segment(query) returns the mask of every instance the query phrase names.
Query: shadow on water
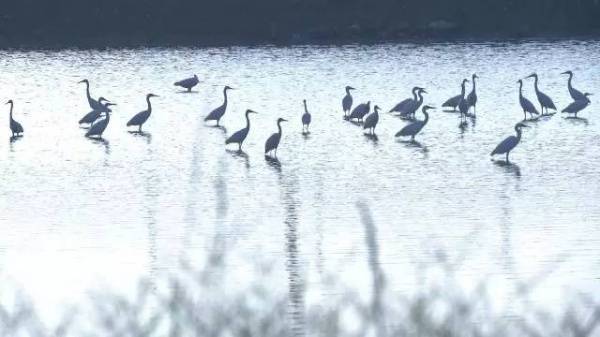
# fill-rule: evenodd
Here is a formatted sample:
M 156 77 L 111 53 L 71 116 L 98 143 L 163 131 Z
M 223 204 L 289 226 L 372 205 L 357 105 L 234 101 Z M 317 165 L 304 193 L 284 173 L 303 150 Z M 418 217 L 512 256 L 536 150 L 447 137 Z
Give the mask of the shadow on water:
M 192 90 L 193 91 L 184 90 L 180 90 L 182 91 L 177 91 L 178 94 L 197 94 L 200 92 L 196 91 Z
M 302 135 L 304 139 L 306 139 L 310 138 L 311 132 L 309 131 L 304 131 L 300 134 Z
M 96 144 L 103 147 L 106 155 L 110 154 L 110 142 L 107 140 L 103 138 L 93 138 L 85 137 L 88 139 L 94 144 Z
M 516 164 L 509 162 L 505 160 L 493 160 L 494 165 L 502 169 L 507 173 L 519 178 L 521 177 L 521 172 L 520 167 Z
M 13 143 L 17 142 L 23 138 L 22 134 L 21 136 L 11 136 L 9 139 L 9 143 L 13 144 Z
M 230 154 L 232 156 L 239 159 L 243 160 L 244 164 L 245 164 L 246 168 L 250 168 L 250 166 L 249 155 L 245 152 L 242 150 L 236 150 L 226 149 L 226 152 Z
M 130 131 L 132 130 L 128 131 L 127 132 L 135 137 L 139 137 L 145 139 L 145 141 L 149 144 L 151 144 L 152 138 L 152 134 L 148 132 L 144 131 Z
M 363 133 L 364 137 L 371 141 L 376 145 L 377 145 L 379 139 L 377 135 L 378 134 Z
M 215 129 L 220 130 L 225 136 L 227 133 L 227 128 L 225 126 L 219 125 L 207 125 L 207 127 L 211 129 Z
M 577 117 L 573 116 L 569 116 L 564 118 L 566 120 L 573 124 L 578 124 L 589 125 L 588 120 L 587 118 Z
M 277 173 L 282 174 L 281 163 L 277 158 L 266 155 L 265 156 L 265 160 L 270 167 L 274 169 Z

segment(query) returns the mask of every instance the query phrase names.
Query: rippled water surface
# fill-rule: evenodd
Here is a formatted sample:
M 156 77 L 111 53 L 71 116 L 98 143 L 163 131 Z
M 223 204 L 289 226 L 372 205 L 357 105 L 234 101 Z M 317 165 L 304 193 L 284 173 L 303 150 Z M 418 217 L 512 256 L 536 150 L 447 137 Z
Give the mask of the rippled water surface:
M 528 124 L 521 143 L 511 155 L 511 165 L 491 161 L 489 153 L 501 139 L 514 133 L 513 125 L 522 119 L 516 81 L 534 71 L 540 75 L 540 87 L 562 109 L 570 102 L 564 70 L 574 70 L 574 87 L 599 95 L 600 47 L 599 42 L 563 41 L 545 42 L 477 44 L 421 44 L 329 47 L 106 50 L 102 51 L 0 51 L 0 98 L 15 100 L 14 118 L 24 125 L 25 137 L 9 142 L 8 106 L 2 107 L 0 141 L 0 279 L 18 284 L 33 298 L 47 307 L 73 302 L 100 283 L 128 292 L 140 276 L 156 275 L 176 269 L 181 255 L 200 261 L 214 248 L 215 236 L 227 241 L 231 256 L 228 262 L 243 282 L 250 263 L 264 259 L 275 261 L 275 272 L 282 275 L 280 287 L 294 289 L 298 276 L 316 290 L 325 276 L 333 273 L 349 286 L 369 292 L 368 264 L 365 231 L 356 203 L 361 201 L 370 207 L 376 226 L 381 265 L 391 290 L 408 294 L 416 287 L 415 271 L 419 265 L 438 263 L 441 257 L 460 265 L 458 276 L 467 286 L 484 277 L 526 280 L 554 271 L 538 285 L 543 303 L 560 303 L 564 287 L 591 292 L 598 290 L 600 239 L 600 126 L 596 100 L 575 120 L 560 113 Z M 407 123 L 386 112 L 418 85 L 427 88 L 425 103 L 438 106 L 460 92 L 460 81 L 475 72 L 479 75 L 477 118 L 460 128 L 458 115 L 437 109 L 415 144 L 394 140 L 394 134 Z M 77 122 L 88 110 L 82 78 L 89 78 L 93 97 L 104 96 L 117 103 L 103 142 L 86 139 Z M 362 129 L 342 119 L 341 102 L 346 84 L 355 87 L 354 102 L 371 102 L 382 107 L 376 140 L 365 136 Z M 257 111 L 242 155 L 224 145 L 225 137 L 245 125 L 243 111 L 249 108 Z M 146 93 L 159 94 L 143 134 L 129 133 L 124 123 L 135 113 L 144 109 Z M 266 161 L 262 153 L 265 139 L 276 130 L 276 118 L 287 118 L 277 162 Z M 222 130 L 202 121 L 208 112 L 222 103 L 222 87 L 234 86 Z M 196 72 L 201 81 L 193 94 L 181 93 L 172 83 Z M 302 99 L 307 99 L 313 122 L 310 135 L 301 135 Z M 537 104 L 531 78 L 525 81 L 525 95 Z

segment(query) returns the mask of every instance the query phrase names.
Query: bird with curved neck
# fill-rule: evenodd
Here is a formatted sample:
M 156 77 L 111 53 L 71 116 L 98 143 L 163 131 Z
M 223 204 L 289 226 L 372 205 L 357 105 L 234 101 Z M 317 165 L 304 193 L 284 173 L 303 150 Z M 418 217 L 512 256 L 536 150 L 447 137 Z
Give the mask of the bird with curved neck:
M 423 121 L 417 120 L 406 126 L 396 133 L 395 137 L 406 136 L 411 136 L 411 141 L 415 141 L 415 136 L 422 130 L 429 120 L 429 116 L 428 111 L 436 108 L 432 106 L 426 105 L 422 107 L 422 112 L 425 117 Z
M 415 86 L 411 91 L 411 92 L 413 96 L 412 98 L 408 98 L 395 105 L 389 112 L 391 113 L 394 112 L 403 112 L 407 105 L 414 101 L 418 101 L 417 91 L 421 89 L 423 89 L 417 86 Z
M 530 113 L 530 117 L 533 118 L 533 114 L 538 115 L 539 115 L 539 113 L 533 104 L 528 99 L 524 97 L 522 93 L 523 82 L 521 79 L 516 82 L 519 83 L 519 98 L 520 104 L 524 112 L 524 120 L 527 120 L 526 115 L 528 111 Z
M 22 125 L 13 119 L 13 112 L 14 104 L 13 100 L 9 100 L 6 104 L 10 104 L 9 121 L 9 126 L 11 130 L 12 134 L 12 137 L 22 136 L 22 134 L 24 131 Z
M 572 86 L 573 72 L 569 70 L 562 73 L 560 74 L 565 74 L 569 75 L 568 84 L 568 90 L 571 96 L 574 101 L 580 100 L 585 98 L 583 93 Z
M 254 113 L 254 114 L 258 113 L 252 110 L 248 109 L 245 113 L 246 123 L 246 127 L 232 134 L 225 142 L 226 145 L 232 143 L 237 143 L 239 147 L 238 151 L 242 151 L 242 145 L 248 134 L 250 129 L 250 123 L 249 114 Z
M 467 79 L 463 79 L 461 86 L 461 98 L 458 104 L 459 109 L 461 117 L 462 118 L 466 118 L 469 109 L 469 105 L 467 99 L 466 95 L 465 97 L 466 91 L 466 84 L 470 81 Z
M 86 79 L 80 81 L 77 83 L 85 83 L 86 85 L 86 92 L 87 98 L 89 105 L 93 110 L 101 109 L 104 107 L 103 106 L 99 100 L 96 100 L 91 97 L 90 92 L 90 85 L 88 80 Z M 103 99 L 107 102 L 109 100 Z
M 306 100 L 303 100 L 304 106 L 305 111 L 301 118 L 302 120 L 303 128 L 302 132 L 305 133 L 303 132 L 309 133 L 309 126 L 311 122 L 311 115 L 308 110 Z M 306 132 L 305 130 L 306 128 Z
M 473 113 L 476 114 L 476 105 L 477 101 L 476 86 L 476 79 L 479 77 L 475 74 L 472 75 L 472 80 L 473 84 L 472 91 L 468 94 L 467 98 L 467 102 L 469 107 L 473 107 Z
M 589 96 L 593 95 L 587 92 L 583 94 L 584 97 L 571 103 L 571 104 L 561 111 L 564 113 L 573 113 L 575 118 L 577 118 L 577 114 L 589 105 L 591 102 L 588 96 Z
M 154 97 L 158 97 L 159 96 L 151 93 L 147 94 L 146 98 L 147 104 L 147 110 L 142 111 L 133 116 L 127 124 L 127 126 L 138 126 L 138 132 L 142 133 L 142 128 L 143 124 L 147 121 L 150 116 L 152 112 L 152 108 L 150 100 L 150 98 Z
M 350 86 L 346 86 L 345 91 L 346 91 L 346 95 L 344 97 L 342 101 L 342 105 L 344 112 L 344 116 L 348 116 L 347 115 L 350 111 L 352 107 L 353 101 L 353 97 L 352 97 L 350 92 L 351 90 L 355 90 L 356 89 Z
M 517 134 L 516 136 L 510 136 L 505 139 L 500 143 L 497 146 L 491 153 L 491 156 L 499 154 L 506 154 L 506 162 L 509 163 L 509 153 L 518 145 L 521 140 L 522 132 L 522 127 L 529 127 L 526 125 L 521 123 L 517 123 L 514 128 Z
M 90 130 L 89 128 L 88 132 L 84 135 L 89 138 L 93 137 L 97 137 L 101 139 L 103 133 L 106 129 L 110 121 L 110 114 L 111 110 L 107 108 L 107 110 L 103 112 L 105 114 L 105 118 L 97 121 L 91 125 Z M 111 103 L 106 103 L 109 104 Z
M 376 104 L 374 107 L 374 111 L 372 114 L 368 115 L 364 123 L 363 128 L 364 129 L 369 129 L 370 134 L 373 135 L 375 134 L 375 128 L 378 124 L 379 116 L 378 112 L 380 109 Z
M 546 114 L 549 114 L 548 111 L 549 108 L 555 110 L 556 110 L 556 107 L 554 103 L 550 97 L 539 90 L 538 83 L 538 74 L 534 73 L 530 75 L 525 78 L 534 78 L 534 87 L 539 103 L 540 103 L 542 115 L 544 115 L 544 109 L 546 109 Z
M 272 157 L 276 158 L 277 156 L 277 151 L 282 135 L 282 129 L 281 124 L 282 122 L 286 122 L 287 120 L 282 118 L 278 118 L 277 121 L 278 132 L 277 133 L 273 133 L 267 140 L 265 144 L 265 155 L 270 155 L 271 152 L 274 152 L 274 156 Z
M 100 97 L 98 101 L 99 101 L 103 108 L 99 109 L 95 109 L 85 115 L 84 116 L 84 117 L 79 120 L 79 124 L 91 124 L 95 122 L 102 114 L 103 113 L 107 111 L 110 112 L 110 110 L 109 106 L 116 106 L 117 104 L 109 102 L 103 97 Z
M 404 118 L 414 119 L 415 117 L 416 112 L 422 104 L 424 99 L 423 94 L 427 93 L 424 88 L 422 88 L 418 87 L 416 93 L 416 99 L 414 99 L 407 103 L 405 107 L 401 110 L 400 116 Z
M 213 120 L 216 121 L 216 126 L 219 126 L 220 120 L 224 115 L 226 111 L 228 102 L 227 90 L 233 90 L 235 89 L 228 86 L 225 86 L 223 90 L 224 100 L 223 104 L 217 108 L 210 112 L 204 120 L 207 121 Z

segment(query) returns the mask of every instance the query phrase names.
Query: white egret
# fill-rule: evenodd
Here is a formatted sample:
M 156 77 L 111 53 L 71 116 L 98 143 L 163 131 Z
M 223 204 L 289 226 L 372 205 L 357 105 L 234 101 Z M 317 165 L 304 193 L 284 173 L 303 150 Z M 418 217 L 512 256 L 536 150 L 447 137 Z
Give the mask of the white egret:
M 150 103 L 150 98 L 154 97 L 158 97 L 160 96 L 151 93 L 147 94 L 146 98 L 147 104 L 147 110 L 142 111 L 138 113 L 131 118 L 127 124 L 127 126 L 138 126 L 138 132 L 141 132 L 143 124 L 147 121 L 151 114 L 152 110 L 151 101 Z

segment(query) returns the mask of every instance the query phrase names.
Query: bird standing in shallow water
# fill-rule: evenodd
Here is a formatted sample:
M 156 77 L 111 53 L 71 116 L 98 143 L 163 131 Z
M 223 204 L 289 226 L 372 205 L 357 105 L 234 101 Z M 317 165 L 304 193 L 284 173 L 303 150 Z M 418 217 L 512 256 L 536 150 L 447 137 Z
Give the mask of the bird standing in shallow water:
M 342 105 L 344 112 L 344 116 L 348 116 L 346 115 L 350 112 L 353 102 L 353 98 L 351 95 L 350 90 L 354 90 L 356 89 L 350 86 L 346 86 L 345 91 L 346 89 L 346 94 L 343 99 L 342 101 Z
M 277 133 L 273 133 L 267 140 L 265 144 L 265 154 L 269 156 L 269 153 L 274 151 L 274 156 L 272 157 L 276 158 L 277 156 L 277 149 L 281 139 L 282 135 L 281 121 L 282 122 L 286 122 L 287 120 L 282 118 L 278 118 L 277 123 L 278 128 L 278 132 Z
M 21 136 L 24 131 L 22 125 L 13 119 L 13 109 L 14 105 L 13 100 L 9 100 L 6 104 L 10 104 L 9 123 L 10 128 L 12 133 L 12 137 Z
M 428 110 L 432 110 L 436 108 L 428 105 L 424 105 L 422 109 L 422 113 L 424 114 L 425 118 L 421 121 L 417 120 L 406 126 L 396 133 L 395 137 L 406 136 L 411 136 L 411 141 L 415 141 L 415 136 L 421 131 L 428 122 L 429 118 Z
M 150 116 L 152 111 L 152 107 L 150 102 L 150 98 L 154 97 L 158 97 L 158 95 L 155 95 L 151 93 L 146 96 L 147 106 L 147 110 L 142 111 L 133 116 L 127 124 L 127 126 L 138 126 L 138 132 L 142 132 L 142 125 L 147 121 Z M 108 117 L 108 112 L 107 115 Z
M 89 138 L 94 137 L 102 138 L 102 135 L 110 121 L 110 110 L 109 110 L 102 112 L 104 113 L 106 117 L 97 121 L 93 124 L 92 124 L 90 128 L 85 135 L 85 136 Z
M 256 113 L 254 114 L 258 113 L 249 109 L 245 111 L 246 123 L 247 121 L 246 127 L 238 131 L 233 134 L 227 139 L 225 143 L 226 145 L 232 143 L 237 143 L 239 147 L 239 151 L 242 151 L 242 145 L 248 134 L 250 129 L 250 125 L 249 114 L 252 113 Z
M 476 105 L 477 101 L 476 86 L 476 79 L 479 77 L 475 74 L 473 74 L 472 77 L 473 86 L 472 91 L 468 94 L 467 99 L 468 108 L 473 107 L 473 113 L 476 114 Z
M 378 112 L 380 109 L 376 104 L 374 107 L 374 111 L 372 114 L 368 115 L 364 123 L 363 128 L 364 129 L 369 129 L 371 135 L 375 135 L 375 128 L 377 125 L 379 119 L 379 115 Z
M 510 136 L 505 139 L 500 143 L 497 146 L 491 153 L 491 156 L 499 154 L 506 154 L 506 162 L 509 163 L 509 154 L 519 143 L 521 139 L 522 131 L 522 127 L 529 127 L 526 125 L 521 123 L 517 123 L 514 128 L 517 134 L 516 136 Z
M 533 114 L 538 115 L 539 115 L 539 113 L 536 109 L 534 105 L 528 99 L 523 96 L 522 92 L 523 82 L 522 80 L 518 80 L 517 83 L 519 83 L 519 98 L 520 104 L 524 112 L 524 120 L 527 120 L 526 115 L 528 111 L 530 113 L 530 117 L 533 118 Z
M 204 120 L 207 121 L 211 120 L 215 120 L 217 122 L 215 126 L 219 126 L 220 119 L 222 118 L 226 111 L 228 100 L 227 91 L 230 90 L 235 90 L 229 86 L 225 86 L 223 90 L 224 99 L 224 103 L 219 107 L 210 112 Z
M 585 98 L 583 93 L 580 91 L 574 88 L 572 85 L 573 72 L 569 70 L 562 73 L 560 74 L 565 74 L 569 75 L 568 84 L 568 90 L 571 96 L 574 101 L 580 100 Z
M 306 129 L 306 133 L 309 133 L 309 126 L 311 122 L 311 115 L 308 110 L 306 100 L 303 100 L 304 106 L 305 111 L 303 115 L 302 115 L 303 133 L 305 132 L 305 127 Z
M 90 86 L 89 81 L 86 79 L 83 80 L 78 82 L 79 83 L 85 83 L 86 85 L 86 92 L 87 98 L 90 108 L 92 108 L 94 110 L 103 108 L 103 106 L 100 101 L 96 100 L 91 97 L 89 88 Z M 109 100 L 104 99 L 107 101 Z
M 99 118 L 103 112 L 110 112 L 110 110 L 109 106 L 115 106 L 116 104 L 108 102 L 104 97 L 100 97 L 98 101 L 99 101 L 102 107 L 101 109 L 97 109 L 93 110 L 85 115 L 82 119 L 79 120 L 79 124 L 91 124 Z
M 175 86 L 179 86 L 184 88 L 187 89 L 187 92 L 191 92 L 191 89 L 199 83 L 199 79 L 198 79 L 197 75 L 192 76 L 194 77 L 184 79 L 174 83 Z
M 466 118 L 469 109 L 469 105 L 467 99 L 465 95 L 466 91 L 466 83 L 469 82 L 467 79 L 463 79 L 461 86 L 461 99 L 459 100 L 458 107 L 460 112 L 461 118 Z
M 555 110 L 556 110 L 556 107 L 554 103 L 550 97 L 539 90 L 538 85 L 538 74 L 534 73 L 530 75 L 525 78 L 534 78 L 534 86 L 536 94 L 537 97 L 541 107 L 541 112 L 543 116 L 544 114 L 544 107 L 546 110 L 546 114 L 548 114 L 548 110 L 549 108 Z
M 418 90 L 422 89 L 422 88 L 415 86 L 412 90 L 413 98 L 408 98 L 395 105 L 389 112 L 391 113 L 394 112 L 403 112 L 407 105 L 414 101 L 418 101 L 417 92 Z
M 584 93 L 582 99 L 577 100 L 573 102 L 568 106 L 564 109 L 561 111 L 564 113 L 573 113 L 575 114 L 575 118 L 577 118 L 577 113 L 578 113 L 588 106 L 591 102 L 588 96 L 593 95 L 589 93 Z
M 362 122 L 363 117 L 368 114 L 370 110 L 370 100 L 369 102 L 360 104 L 354 108 L 354 109 L 348 117 L 349 120 L 356 119 L 357 119 L 359 123 Z
M 404 118 L 412 119 L 416 118 L 415 117 L 416 112 L 423 102 L 423 93 L 427 93 L 424 88 L 422 88 L 418 87 L 416 92 L 418 98 L 412 100 L 405 105 L 401 111 L 400 116 Z

